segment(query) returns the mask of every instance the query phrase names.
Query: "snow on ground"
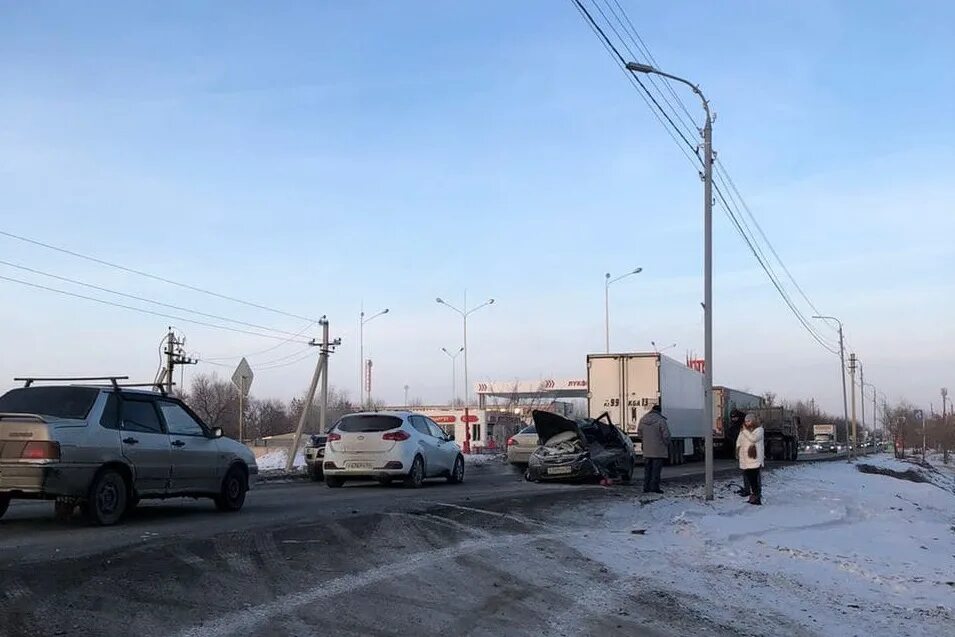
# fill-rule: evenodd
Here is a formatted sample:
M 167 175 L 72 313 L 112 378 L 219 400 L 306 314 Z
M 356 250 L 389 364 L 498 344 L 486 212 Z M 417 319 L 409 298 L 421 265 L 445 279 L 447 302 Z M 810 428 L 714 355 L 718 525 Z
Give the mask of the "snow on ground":
M 503 456 L 500 454 L 465 454 L 464 456 L 466 465 L 475 466 L 481 466 L 494 463 L 501 464 L 503 461 Z
M 955 635 L 955 473 L 896 460 L 883 455 L 861 459 L 854 464 L 837 461 L 790 467 L 764 473 L 763 507 L 753 506 L 735 494 L 740 480 L 718 481 L 716 501 L 704 502 L 701 487 L 670 487 L 663 498 L 640 498 L 608 508 L 594 507 L 598 527 L 573 541 L 576 549 L 633 582 L 633 586 L 670 601 L 675 596 L 683 607 L 744 634 L 825 635 Z M 931 482 L 917 483 L 895 477 L 859 472 L 855 466 L 863 463 L 901 472 L 913 470 Z M 581 521 L 579 508 L 573 515 L 575 525 Z
M 288 459 L 289 449 L 275 449 L 268 450 L 262 455 L 257 458 L 257 464 L 260 472 L 278 470 L 284 470 Z M 293 467 L 298 468 L 305 467 L 304 450 L 300 450 L 296 455 Z

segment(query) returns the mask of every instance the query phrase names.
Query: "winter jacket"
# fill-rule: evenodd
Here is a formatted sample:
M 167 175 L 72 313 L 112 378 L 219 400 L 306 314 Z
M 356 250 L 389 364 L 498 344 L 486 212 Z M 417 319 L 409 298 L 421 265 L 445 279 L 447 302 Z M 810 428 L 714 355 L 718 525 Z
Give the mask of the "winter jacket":
M 760 426 L 752 430 L 744 428 L 740 430 L 736 445 L 736 453 L 739 463 L 740 468 L 744 470 L 759 468 L 764 466 L 764 429 Z M 748 450 L 751 445 L 755 445 L 757 453 L 755 459 L 749 456 Z
M 643 458 L 669 458 L 670 433 L 666 418 L 661 414 L 652 410 L 640 419 L 637 429 L 637 435 L 642 441 Z

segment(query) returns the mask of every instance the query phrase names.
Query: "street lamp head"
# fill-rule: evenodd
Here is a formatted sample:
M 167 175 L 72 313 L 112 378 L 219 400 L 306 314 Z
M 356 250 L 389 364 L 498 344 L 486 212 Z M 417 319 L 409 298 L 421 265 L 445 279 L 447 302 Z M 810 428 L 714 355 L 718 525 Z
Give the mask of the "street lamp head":
M 637 274 L 642 272 L 642 267 L 639 267 L 634 270 L 633 270 L 632 274 Z
M 656 69 L 652 65 L 643 64 L 635 62 L 628 62 L 626 65 L 626 69 L 632 72 L 647 73 L 655 73 Z
M 608 271 L 605 275 L 605 279 L 609 280 L 611 277 L 611 275 Z
M 442 298 L 439 297 L 435 299 L 437 303 L 442 304 L 444 304 L 444 302 Z
M 487 303 L 489 305 L 493 304 L 496 301 L 492 298 L 488 300 Z
M 386 314 L 390 312 L 389 308 L 385 308 L 381 313 L 382 314 Z

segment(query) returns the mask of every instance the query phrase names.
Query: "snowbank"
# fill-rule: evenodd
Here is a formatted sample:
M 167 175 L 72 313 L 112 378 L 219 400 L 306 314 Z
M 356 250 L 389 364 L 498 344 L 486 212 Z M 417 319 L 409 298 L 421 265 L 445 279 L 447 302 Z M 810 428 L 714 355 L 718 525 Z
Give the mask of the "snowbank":
M 503 461 L 503 456 L 500 454 L 465 454 L 464 456 L 466 465 L 471 466 L 483 466 L 494 463 L 501 464 Z
M 284 470 L 287 462 L 289 449 L 275 449 L 268 451 L 257 458 L 257 464 L 260 472 L 280 470 Z M 294 468 L 303 468 L 305 465 L 304 450 L 300 450 L 296 455 L 293 465 Z
M 856 465 L 837 461 L 790 467 L 764 473 L 764 506 L 752 506 L 735 494 L 739 480 L 717 482 L 717 500 L 706 503 L 699 487 L 668 487 L 666 498 L 642 498 L 593 512 L 599 526 L 574 542 L 575 548 L 631 581 L 635 592 L 675 596 L 684 607 L 744 634 L 895 635 L 952 635 L 955 605 L 955 474 L 881 456 L 861 459 L 858 463 L 903 472 L 913 469 L 930 479 L 923 483 L 858 471 Z M 573 521 L 581 520 L 578 508 Z

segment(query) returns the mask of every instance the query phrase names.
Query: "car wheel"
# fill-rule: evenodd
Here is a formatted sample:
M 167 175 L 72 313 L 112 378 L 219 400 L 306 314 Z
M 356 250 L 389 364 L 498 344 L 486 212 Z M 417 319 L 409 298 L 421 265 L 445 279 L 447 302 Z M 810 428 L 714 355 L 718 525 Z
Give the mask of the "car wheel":
M 128 500 L 128 490 L 124 479 L 116 470 L 106 469 L 97 475 L 89 491 L 86 510 L 87 517 L 92 524 L 103 526 L 107 526 L 115 524 L 120 520 L 126 511 Z
M 323 478 L 323 472 L 321 469 L 314 467 L 309 467 L 308 472 L 309 478 L 314 482 L 320 482 Z
M 325 476 L 325 484 L 330 488 L 338 488 L 342 487 L 344 483 L 344 479 L 337 477 L 329 476 Z
M 463 457 L 459 455 L 456 459 L 452 470 L 447 479 L 450 484 L 459 484 L 463 482 L 464 478 L 465 465 Z
M 405 486 L 411 488 L 419 488 L 422 486 L 424 477 L 424 463 L 421 456 L 415 456 L 412 466 L 404 481 Z
M 12 497 L 8 494 L 0 494 L 0 519 L 5 514 L 9 506 Z
M 228 470 L 223 480 L 220 493 L 213 498 L 217 509 L 224 512 L 237 512 L 243 507 L 247 491 L 247 480 L 244 472 L 238 466 L 234 466 Z

